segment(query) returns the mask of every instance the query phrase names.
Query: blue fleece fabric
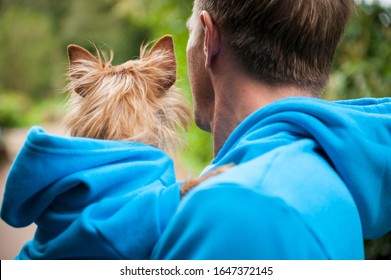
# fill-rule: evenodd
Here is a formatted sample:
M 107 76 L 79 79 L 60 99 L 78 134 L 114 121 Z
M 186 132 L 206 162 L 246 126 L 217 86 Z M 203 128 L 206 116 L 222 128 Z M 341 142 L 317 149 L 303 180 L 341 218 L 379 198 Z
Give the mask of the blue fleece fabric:
M 364 259 L 363 239 L 380 237 L 391 230 L 391 99 L 365 99 L 335 102 L 330 102 L 308 98 L 288 98 L 273 103 L 252 114 L 237 127 L 212 163 L 216 167 L 230 163 L 237 165 L 226 172 L 206 181 L 189 193 L 181 202 L 177 211 L 153 251 L 152 258 L 159 259 Z
M 143 144 L 70 137 L 59 137 L 46 134 L 42 128 L 35 127 L 30 130 L 27 139 L 12 167 L 7 180 L 1 214 L 2 220 L 15 227 L 23 227 L 34 223 L 38 224 L 34 239 L 25 245 L 16 259 L 148 259 L 157 240 L 179 204 L 179 187 L 176 182 L 172 159 L 158 149 Z

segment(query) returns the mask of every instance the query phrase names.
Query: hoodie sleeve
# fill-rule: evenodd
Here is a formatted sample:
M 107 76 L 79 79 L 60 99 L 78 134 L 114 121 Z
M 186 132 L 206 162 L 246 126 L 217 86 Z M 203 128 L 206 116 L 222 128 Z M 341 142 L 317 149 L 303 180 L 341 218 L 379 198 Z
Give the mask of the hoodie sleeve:
M 153 252 L 153 259 L 210 259 L 219 260 L 226 259 L 247 260 L 252 259 L 256 260 L 265 259 L 328 259 L 329 257 L 294 210 L 287 206 L 282 200 L 266 198 L 248 189 L 224 185 L 226 186 L 217 186 L 210 189 L 195 192 L 185 201 L 168 227 Z

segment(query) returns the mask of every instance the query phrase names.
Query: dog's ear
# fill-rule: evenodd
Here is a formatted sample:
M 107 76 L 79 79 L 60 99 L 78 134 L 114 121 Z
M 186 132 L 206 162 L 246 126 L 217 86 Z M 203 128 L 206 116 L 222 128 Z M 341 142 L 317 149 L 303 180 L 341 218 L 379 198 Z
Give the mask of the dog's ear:
M 99 62 L 97 58 L 94 56 L 87 50 L 77 45 L 71 44 L 72 45 L 68 45 L 67 49 L 69 62 L 70 66 L 71 67 L 79 63 L 80 63 L 81 60 L 85 60 L 93 62 Z
M 171 35 L 166 35 L 157 41 L 153 46 L 150 51 L 150 54 L 153 54 L 155 52 L 161 52 L 163 51 L 169 54 L 170 58 L 169 60 L 163 61 L 162 62 L 160 66 L 168 75 L 166 80 L 164 81 L 163 85 L 165 90 L 167 90 L 172 87 L 175 83 L 176 82 L 176 78 L 177 72 L 176 74 L 177 67 L 175 53 L 174 48 L 174 44 L 173 39 Z
M 94 56 L 87 50 L 77 45 L 71 44 L 72 45 L 68 45 L 67 50 L 69 62 L 69 77 L 72 79 L 77 80 L 81 78 L 85 73 L 81 71 L 76 70 L 77 66 L 81 64 L 83 60 L 86 61 L 94 62 L 95 63 L 99 63 L 99 60 Z M 83 97 L 84 97 L 83 91 L 83 87 L 78 87 L 74 89 L 76 93 L 77 93 Z

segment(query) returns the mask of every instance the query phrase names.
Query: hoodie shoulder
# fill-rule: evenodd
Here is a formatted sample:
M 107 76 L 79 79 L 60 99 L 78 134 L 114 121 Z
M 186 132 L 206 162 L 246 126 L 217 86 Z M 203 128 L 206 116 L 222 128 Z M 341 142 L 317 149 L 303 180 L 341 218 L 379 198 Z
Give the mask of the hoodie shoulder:
M 391 230 L 391 191 L 389 187 L 391 180 L 391 151 L 388 147 L 391 142 L 391 98 L 383 98 L 379 99 L 371 98 L 333 102 L 312 98 L 287 98 L 275 102 L 254 113 L 241 123 L 232 134 L 214 161 L 216 165 L 224 164 L 232 162 L 238 164 L 251 160 L 271 150 L 301 139 L 309 139 L 313 141 L 329 163 L 329 167 L 335 170 L 338 175 L 346 185 L 354 200 L 360 216 L 364 238 L 378 238 Z

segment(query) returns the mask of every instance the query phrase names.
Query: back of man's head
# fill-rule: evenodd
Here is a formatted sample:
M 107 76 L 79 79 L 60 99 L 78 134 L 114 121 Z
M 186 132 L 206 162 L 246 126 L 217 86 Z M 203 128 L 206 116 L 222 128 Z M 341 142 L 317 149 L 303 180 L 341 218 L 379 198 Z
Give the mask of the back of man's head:
M 346 25 L 354 8 L 354 0 L 255 0 L 233 1 L 211 0 L 195 0 L 195 9 L 208 11 L 221 32 L 223 39 L 230 44 L 236 55 L 238 60 L 247 72 L 255 78 L 272 85 L 293 85 L 310 91 L 319 96 L 326 85 L 336 48 L 343 34 Z

